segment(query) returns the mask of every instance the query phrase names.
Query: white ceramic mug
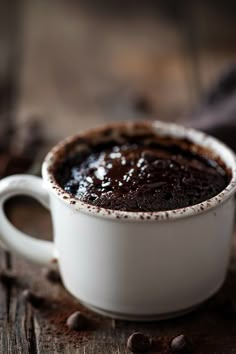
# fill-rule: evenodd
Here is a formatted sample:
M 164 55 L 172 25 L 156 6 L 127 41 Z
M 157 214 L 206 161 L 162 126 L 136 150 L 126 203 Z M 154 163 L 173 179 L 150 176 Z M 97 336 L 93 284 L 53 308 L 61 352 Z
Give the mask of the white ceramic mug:
M 200 132 L 172 124 L 155 121 L 151 123 L 125 123 L 109 128 L 101 128 L 92 133 L 93 138 L 104 136 L 113 132 L 117 133 L 120 129 L 135 133 L 147 128 L 158 135 L 179 138 L 186 138 L 220 157 L 232 174 L 231 180 L 227 187 L 218 195 L 197 205 L 165 212 L 134 212 L 114 211 L 94 207 L 74 198 L 58 186 L 54 178 L 53 167 L 61 155 L 67 154 L 74 142 L 87 134 L 67 139 L 53 148 L 44 161 L 42 169 L 43 179 L 27 175 L 17 175 L 5 178 L 0 183 L 0 238 L 8 248 L 31 261 L 46 265 L 57 260 L 65 288 L 89 308 L 112 317 L 127 319 L 147 320 L 170 317 L 192 309 L 214 294 L 221 286 L 224 281 L 230 256 L 230 246 L 234 220 L 234 194 L 236 187 L 236 165 L 235 156 L 231 150 L 215 139 Z M 8 198 L 20 194 L 30 195 L 50 210 L 53 222 L 54 238 L 53 242 L 34 239 L 16 229 L 7 219 L 4 213 L 3 204 Z

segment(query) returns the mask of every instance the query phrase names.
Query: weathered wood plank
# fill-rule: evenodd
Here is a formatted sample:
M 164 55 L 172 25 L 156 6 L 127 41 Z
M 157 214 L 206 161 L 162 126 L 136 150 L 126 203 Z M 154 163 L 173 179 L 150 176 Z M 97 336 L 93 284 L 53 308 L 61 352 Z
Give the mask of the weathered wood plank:
M 7 339 L 7 342 L 5 342 L 4 353 L 23 353 L 32 353 L 36 352 L 35 349 L 34 337 L 33 318 L 33 313 L 31 308 L 26 306 L 22 298 L 21 294 L 23 289 L 27 287 L 28 281 L 27 275 L 23 273 L 19 273 L 17 268 L 15 268 L 14 263 L 14 256 L 8 256 L 8 268 L 13 271 L 15 270 L 19 277 L 19 286 L 12 283 L 7 286 L 7 290 L 6 298 L 8 310 L 8 314 L 5 318 L 8 320 L 7 327 L 3 328 L 3 332 Z
M 4 353 L 5 348 L 7 348 L 7 344 L 9 332 L 8 319 L 8 299 L 7 301 L 8 289 L 2 284 L 0 284 L 0 329 L 1 327 L 0 334 L 0 352 Z M 0 266 L 2 270 L 6 269 L 7 267 L 6 256 L 6 252 L 2 250 L 0 250 Z
M 29 348 L 35 346 L 39 353 L 63 353 L 66 348 L 72 353 L 74 349 L 79 353 L 83 353 L 87 346 L 88 338 L 97 343 L 96 339 L 106 335 L 105 329 L 111 328 L 111 320 L 100 317 L 85 309 L 67 293 L 61 285 L 50 284 L 45 278 L 40 267 L 28 263 L 16 256 L 12 256 L 12 267 L 17 270 L 21 277 L 29 287 L 49 300 L 49 309 L 40 311 L 32 309 L 29 305 L 25 306 L 20 297 L 20 293 L 17 289 L 10 304 L 10 311 L 16 320 L 16 331 L 13 331 L 13 338 L 11 342 L 18 341 L 28 333 Z M 33 236 L 41 237 L 46 239 L 50 238 L 51 232 L 50 218 L 47 211 L 34 202 L 24 199 L 21 203 L 18 197 L 18 207 L 14 208 L 12 202 L 9 205 L 9 213 L 12 221 L 22 230 Z M 73 312 L 81 309 L 87 313 L 92 323 L 92 329 L 84 334 L 70 333 L 66 328 L 65 323 L 68 316 Z M 26 320 L 30 314 L 29 321 Z M 23 320 L 24 328 L 21 325 Z
M 162 353 L 167 352 L 168 344 L 172 337 L 183 332 L 187 334 L 193 339 L 198 353 L 235 353 L 236 327 L 232 325 L 232 321 L 223 320 L 215 308 L 216 299 L 190 315 L 178 319 L 161 322 L 147 323 L 140 323 L 120 321 L 114 321 L 96 315 L 85 309 L 76 301 L 59 285 L 53 285 L 44 279 L 39 267 L 30 264 L 14 256 L 12 260 L 12 266 L 21 276 L 30 288 L 47 297 L 55 306 L 46 311 L 31 309 L 29 305 L 22 304 L 19 295 L 19 290 L 13 290 L 10 305 L 10 311 L 11 323 L 15 323 L 13 328 L 9 326 L 8 333 L 10 332 L 9 343 L 5 345 L 9 353 L 20 353 L 23 347 L 26 354 L 37 347 L 38 353 L 74 353 L 83 354 L 126 353 L 126 340 L 133 331 L 142 331 L 164 342 Z M 15 224 L 23 230 L 34 235 L 49 235 L 50 223 L 48 213 L 36 204 L 24 200 L 14 207 L 11 204 L 10 211 L 11 217 Z M 70 333 L 65 326 L 66 316 L 78 308 L 86 312 L 93 325 L 89 330 L 83 333 Z M 234 296 L 236 289 L 236 270 L 233 264 L 225 287 L 217 297 Z M 31 325 L 33 316 L 34 326 Z M 236 253 L 234 244 L 234 258 Z M 157 349 L 154 353 L 159 353 Z

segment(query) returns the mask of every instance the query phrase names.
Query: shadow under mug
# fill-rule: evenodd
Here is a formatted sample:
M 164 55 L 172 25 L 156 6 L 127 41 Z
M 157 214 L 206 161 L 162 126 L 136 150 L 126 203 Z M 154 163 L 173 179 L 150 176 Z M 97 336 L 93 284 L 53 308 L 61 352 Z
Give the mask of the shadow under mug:
M 42 178 L 26 175 L 18 175 L 7 177 L 0 182 L 0 239 L 10 250 L 37 264 L 48 265 L 57 262 L 66 288 L 71 294 L 88 307 L 99 313 L 116 318 L 132 320 L 153 320 L 176 316 L 194 308 L 214 294 L 221 286 L 224 281 L 230 256 L 230 249 L 234 220 L 234 211 L 235 207 L 234 194 L 236 187 L 236 162 L 234 153 L 219 141 L 200 132 L 173 124 L 154 121 L 155 122 L 123 123 L 103 127 L 65 140 L 52 149 L 45 158 L 42 168 Z M 127 132 L 134 135 L 149 131 L 158 136 L 165 136 L 180 139 L 187 139 L 220 157 L 232 174 L 231 180 L 227 187 L 218 195 L 197 205 L 165 212 L 133 212 L 115 211 L 94 207 L 73 197 L 57 185 L 53 173 L 53 168 L 59 157 L 69 152 L 72 148 L 86 137 L 94 139 L 107 139 L 111 135 Z M 11 197 L 22 194 L 33 197 L 50 210 L 53 222 L 54 242 L 34 239 L 18 230 L 9 222 L 4 213 L 3 206 L 4 202 Z

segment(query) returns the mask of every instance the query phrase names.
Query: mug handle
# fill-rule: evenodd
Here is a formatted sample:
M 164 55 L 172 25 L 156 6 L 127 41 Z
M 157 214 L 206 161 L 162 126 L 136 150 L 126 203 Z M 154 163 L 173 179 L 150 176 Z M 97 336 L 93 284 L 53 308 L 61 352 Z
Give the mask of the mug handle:
M 49 196 L 47 191 L 43 185 L 43 180 L 38 177 L 23 174 L 21 175 L 15 175 L 5 178 L 0 181 L 0 241 L 10 250 L 35 263 L 43 265 L 48 265 L 54 263 L 57 258 L 55 255 L 55 250 L 54 243 L 50 241 L 41 240 L 33 238 L 17 229 L 10 223 L 5 214 L 4 209 L 4 203 L 10 198 L 17 195 L 27 195 L 32 197 L 41 203 L 44 207 L 48 209 L 50 208 L 49 201 Z

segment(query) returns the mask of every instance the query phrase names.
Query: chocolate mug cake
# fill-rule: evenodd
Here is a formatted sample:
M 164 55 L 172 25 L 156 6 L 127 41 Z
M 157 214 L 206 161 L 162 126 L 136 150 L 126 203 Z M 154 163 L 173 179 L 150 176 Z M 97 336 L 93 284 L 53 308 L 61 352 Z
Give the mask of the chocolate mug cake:
M 132 136 L 126 135 L 120 140 L 109 140 L 90 145 L 86 149 L 72 153 L 64 158 L 58 166 L 55 174 L 57 182 L 63 189 L 82 201 L 96 206 L 114 210 L 141 212 L 161 211 L 177 209 L 197 204 L 216 195 L 224 189 L 229 182 L 230 177 L 221 163 L 210 156 L 204 156 L 204 152 L 197 152 L 198 148 L 185 141 L 178 141 L 170 139 L 166 140 L 146 135 Z
M 75 298 L 94 311 L 115 318 L 133 320 L 149 320 L 175 317 L 192 310 L 218 291 L 225 279 L 230 253 L 230 249 L 235 212 L 236 174 L 236 157 L 232 151 L 219 141 L 203 133 L 174 124 L 152 121 L 148 122 L 131 122 L 108 125 L 67 138 L 54 147 L 47 155 L 42 166 L 42 178 L 26 175 L 9 176 L 0 182 L 0 239 L 10 250 L 35 263 L 45 265 L 58 264 L 64 286 Z M 31 196 L 51 210 L 53 226 L 53 241 L 40 240 L 18 231 L 5 215 L 4 204 L 11 196 L 23 194 Z

